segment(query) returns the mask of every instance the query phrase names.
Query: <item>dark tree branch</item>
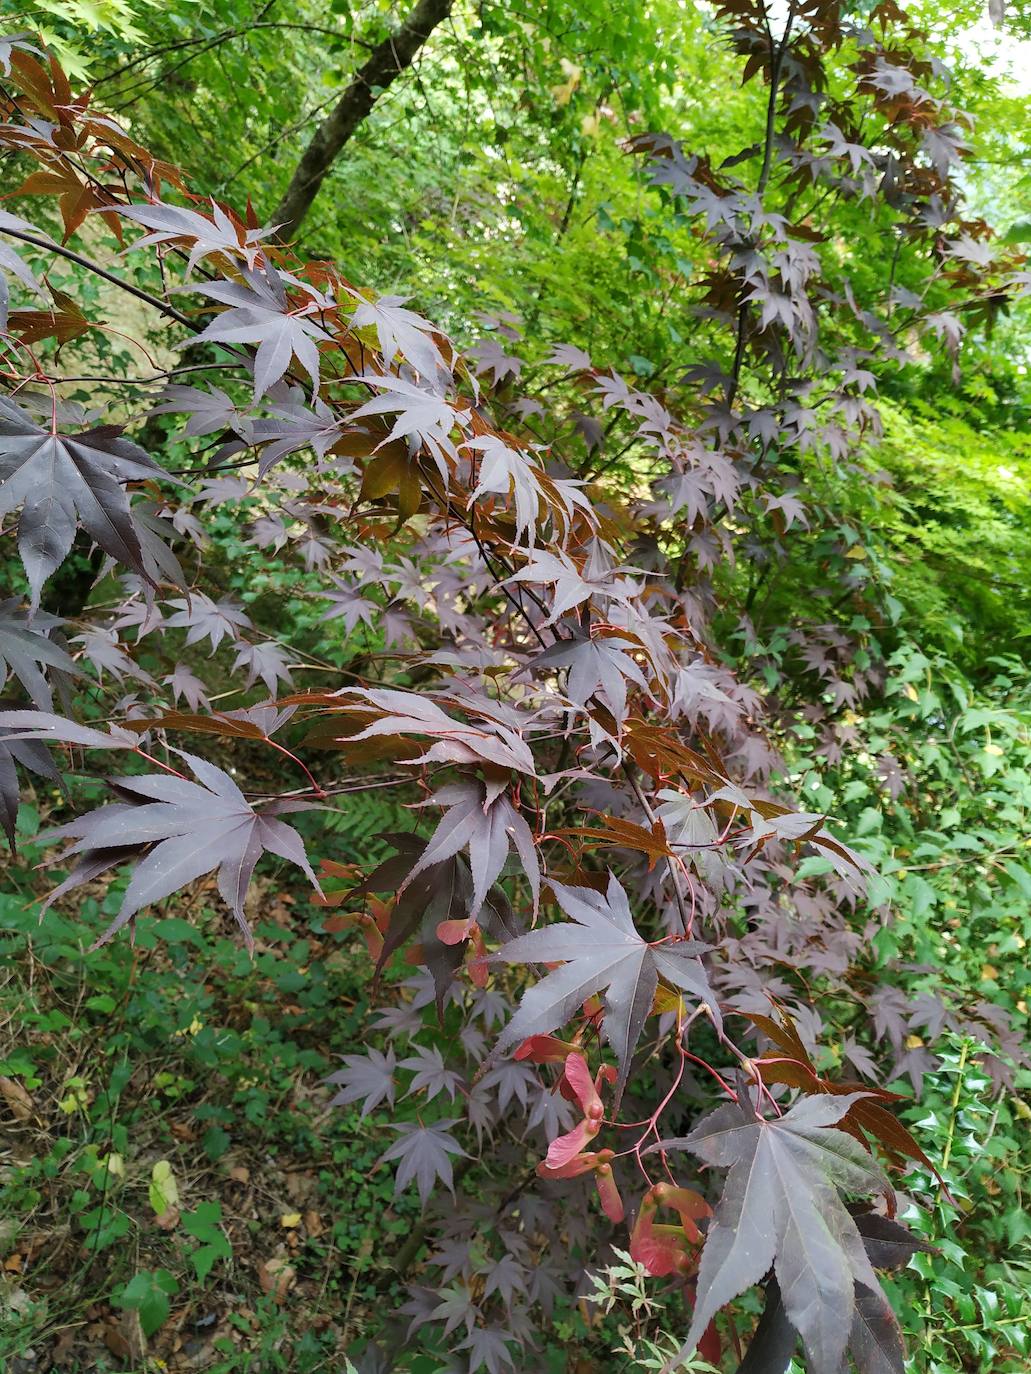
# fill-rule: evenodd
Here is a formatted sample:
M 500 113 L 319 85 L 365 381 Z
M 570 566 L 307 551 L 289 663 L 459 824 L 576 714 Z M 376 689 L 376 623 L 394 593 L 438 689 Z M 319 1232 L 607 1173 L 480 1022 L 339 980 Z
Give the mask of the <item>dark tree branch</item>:
M 105 269 L 90 259 L 64 246 L 41 236 L 5 227 L 2 232 L 6 235 L 65 258 L 140 300 L 194 332 L 199 332 L 201 326 L 166 302 Z
M 769 96 L 767 106 L 762 164 L 756 189 L 760 201 L 766 189 L 771 171 L 774 138 L 776 130 L 776 114 L 781 68 L 789 46 L 795 15 L 795 5 L 791 2 L 782 38 L 778 44 L 774 40 L 765 9 L 764 14 L 770 45 L 770 57 Z M 739 307 L 734 358 L 727 388 L 726 402 L 728 409 L 733 405 L 739 387 L 744 358 L 750 309 L 748 301 L 743 301 Z
M 341 96 L 337 104 L 313 135 L 272 218 L 272 223 L 278 226 L 278 238 L 285 242 L 294 237 L 318 194 L 326 175 L 355 131 L 371 111 L 380 95 L 409 67 L 436 27 L 451 14 L 452 0 L 420 0 L 400 28 L 378 45 Z

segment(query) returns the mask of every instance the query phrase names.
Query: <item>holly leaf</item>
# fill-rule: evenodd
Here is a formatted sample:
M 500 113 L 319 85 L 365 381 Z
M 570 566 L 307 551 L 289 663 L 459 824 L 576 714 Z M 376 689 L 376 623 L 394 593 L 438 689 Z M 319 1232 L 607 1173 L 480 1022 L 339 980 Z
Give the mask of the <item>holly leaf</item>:
M 142 908 L 160 900 L 205 874 L 217 870 L 218 890 L 240 925 L 250 948 L 254 942 L 243 908 L 244 899 L 256 862 L 266 850 L 298 866 L 321 893 L 298 833 L 275 817 L 278 810 L 301 809 L 298 803 L 274 803 L 262 813 L 255 812 L 227 772 L 202 759 L 177 750 L 193 771 L 199 782 L 165 773 L 118 778 L 113 785 L 124 800 L 102 808 L 46 833 L 44 839 L 67 837 L 74 841 L 60 857 L 83 856 L 86 865 L 102 860 L 112 851 L 136 853 L 135 868 L 118 914 L 93 947 L 105 943 Z M 74 883 L 66 879 L 63 891 L 88 879 L 83 876 Z
M 0 398 L 0 518 L 21 507 L 18 525 L 19 551 L 30 586 L 32 607 L 38 606 L 43 585 L 68 555 L 79 523 L 105 552 L 140 575 L 149 578 L 143 559 L 140 540 L 123 482 L 165 476 L 163 470 L 136 445 L 120 437 L 113 427 L 96 429 L 72 436 L 63 436 L 40 428 L 22 408 L 5 398 Z
M 548 1034 L 569 1021 L 587 998 L 602 993 L 605 1007 L 603 1032 L 617 1054 L 619 1071 L 616 1089 L 616 1105 L 624 1089 L 632 1054 L 653 1001 L 660 976 L 671 985 L 696 995 L 707 1007 L 716 1025 L 722 1024 L 719 1008 L 698 955 L 710 948 L 695 941 L 647 943 L 635 928 L 625 891 L 611 872 L 606 893 L 550 883 L 560 906 L 573 923 L 556 924 L 524 934 L 504 945 L 495 958 L 509 964 L 565 961 L 525 993 L 515 1014 L 503 1031 L 487 1065 L 501 1052 L 532 1036 Z
M 726 1186 L 708 1231 L 698 1271 L 696 1306 L 683 1353 L 693 1349 L 718 1310 L 760 1280 L 773 1266 L 789 1320 L 803 1338 L 812 1374 L 838 1374 L 856 1309 L 855 1286 L 861 1284 L 876 1294 L 880 1289 L 856 1223 L 841 1200 L 840 1193 L 890 1192 L 887 1181 L 870 1155 L 850 1136 L 836 1127 L 852 1105 L 855 1097 L 807 1097 L 776 1120 L 762 1119 L 743 1100 L 724 1105 L 706 1117 L 688 1137 L 661 1142 L 652 1149 L 689 1150 L 710 1165 L 730 1168 Z
M 449 1132 L 449 1128 L 457 1124 L 457 1119 L 444 1119 L 428 1126 L 415 1122 L 396 1123 L 390 1127 L 399 1133 L 399 1139 L 392 1143 L 381 1157 L 380 1162 L 399 1161 L 396 1179 L 396 1191 L 400 1192 L 414 1180 L 424 1208 L 437 1181 L 453 1191 L 452 1155 L 468 1157 L 467 1153 Z

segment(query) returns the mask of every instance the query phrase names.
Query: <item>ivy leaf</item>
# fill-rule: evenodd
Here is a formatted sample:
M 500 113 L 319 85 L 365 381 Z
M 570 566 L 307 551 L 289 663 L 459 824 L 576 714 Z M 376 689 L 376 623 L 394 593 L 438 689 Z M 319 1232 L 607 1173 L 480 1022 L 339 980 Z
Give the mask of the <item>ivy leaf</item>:
M 561 908 L 573 921 L 535 930 L 508 942 L 494 958 L 510 963 L 565 961 L 563 967 L 550 973 L 525 993 L 515 1014 L 503 1031 L 487 1065 L 501 1052 L 532 1036 L 548 1034 L 568 1022 L 587 998 L 603 992 L 605 1006 L 604 1033 L 618 1056 L 619 1074 L 616 1089 L 617 1105 L 629 1071 L 630 1059 L 652 1005 L 660 976 L 673 986 L 694 994 L 707 1006 L 716 1025 L 721 1024 L 719 1008 L 697 956 L 709 948 L 695 941 L 647 943 L 634 927 L 625 890 L 611 873 L 606 893 L 550 883 Z
M 73 436 L 63 436 L 40 428 L 22 408 L 5 398 L 0 398 L 0 518 L 21 507 L 18 529 L 19 552 L 30 585 L 32 608 L 38 607 L 42 586 L 70 553 L 78 522 L 108 555 L 147 578 L 139 537 L 123 482 L 166 476 L 161 468 L 136 445 L 120 437 L 114 427 L 101 428 Z
M 811 1374 L 838 1374 L 856 1307 L 854 1291 L 857 1283 L 877 1294 L 881 1291 L 855 1222 L 842 1201 L 838 1190 L 856 1194 L 888 1190 L 887 1182 L 872 1158 L 851 1136 L 836 1128 L 858 1095 L 834 1098 L 825 1096 L 806 1098 L 776 1120 L 761 1119 L 745 1101 L 729 1103 L 707 1116 L 687 1138 L 663 1141 L 652 1149 L 689 1150 L 709 1164 L 730 1169 L 725 1189 L 707 1234 L 698 1272 L 696 1305 L 684 1352 L 692 1350 L 719 1309 L 774 1269 L 789 1320 L 801 1336 L 809 1358 Z
M 424 1208 L 436 1183 L 443 1182 L 448 1189 L 453 1191 L 452 1155 L 468 1157 L 467 1153 L 450 1133 L 449 1129 L 457 1124 L 457 1119 L 443 1119 L 429 1126 L 414 1122 L 399 1123 L 390 1127 L 399 1133 L 399 1138 L 382 1154 L 380 1162 L 400 1161 L 396 1177 L 396 1191 L 400 1193 L 410 1182 L 415 1181 Z
M 266 850 L 302 868 L 314 887 L 320 890 L 297 832 L 275 817 L 276 810 L 298 809 L 298 803 L 276 803 L 261 814 L 254 811 L 228 773 L 204 760 L 178 750 L 200 781 L 163 773 L 119 778 L 114 786 L 125 800 L 89 813 L 48 833 L 44 838 L 70 837 L 75 841 L 61 857 L 82 855 L 82 875 L 61 885 L 63 892 L 92 876 L 105 853 L 135 851 L 138 859 L 118 914 L 93 947 L 107 941 L 141 909 L 169 895 L 205 874 L 217 870 L 219 892 L 241 926 L 249 947 L 254 943 L 243 909 L 244 899 L 256 862 Z

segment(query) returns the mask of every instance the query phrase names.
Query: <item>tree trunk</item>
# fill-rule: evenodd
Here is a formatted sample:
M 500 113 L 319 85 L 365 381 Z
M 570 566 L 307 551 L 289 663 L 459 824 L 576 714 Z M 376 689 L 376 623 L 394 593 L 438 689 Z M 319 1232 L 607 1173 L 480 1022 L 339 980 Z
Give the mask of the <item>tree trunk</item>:
M 332 165 L 355 130 L 371 111 L 379 96 L 412 62 L 435 28 L 450 14 L 453 0 L 419 0 L 401 26 L 375 48 L 325 120 L 319 126 L 305 151 L 271 220 L 278 228 L 277 236 L 282 243 L 291 240 L 296 234 Z

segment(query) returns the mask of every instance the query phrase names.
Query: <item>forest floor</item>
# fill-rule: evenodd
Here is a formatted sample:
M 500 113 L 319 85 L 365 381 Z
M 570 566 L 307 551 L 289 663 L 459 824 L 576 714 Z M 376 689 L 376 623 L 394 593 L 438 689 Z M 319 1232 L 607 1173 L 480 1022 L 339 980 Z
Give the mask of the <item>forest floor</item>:
M 117 886 L 97 889 L 39 920 L 39 902 L 27 861 L 11 869 L 0 905 L 0 1362 L 7 1374 L 203 1370 L 206 1374 L 341 1369 L 341 1352 L 384 1312 L 384 1298 L 400 1291 L 400 1278 L 391 1272 L 418 1215 L 415 1199 L 394 1199 L 391 1173 L 375 1168 L 383 1139 L 375 1124 L 329 1104 L 334 1090 L 323 1082 L 339 1054 L 355 1048 L 369 1006 L 368 964 L 349 955 L 342 937 L 325 930 L 327 912 L 293 903 L 266 879 L 250 900 L 257 947 L 251 960 L 228 919 L 184 902 L 169 903 L 163 916 L 140 919 L 134 947 L 125 937 L 88 952 L 121 900 Z

